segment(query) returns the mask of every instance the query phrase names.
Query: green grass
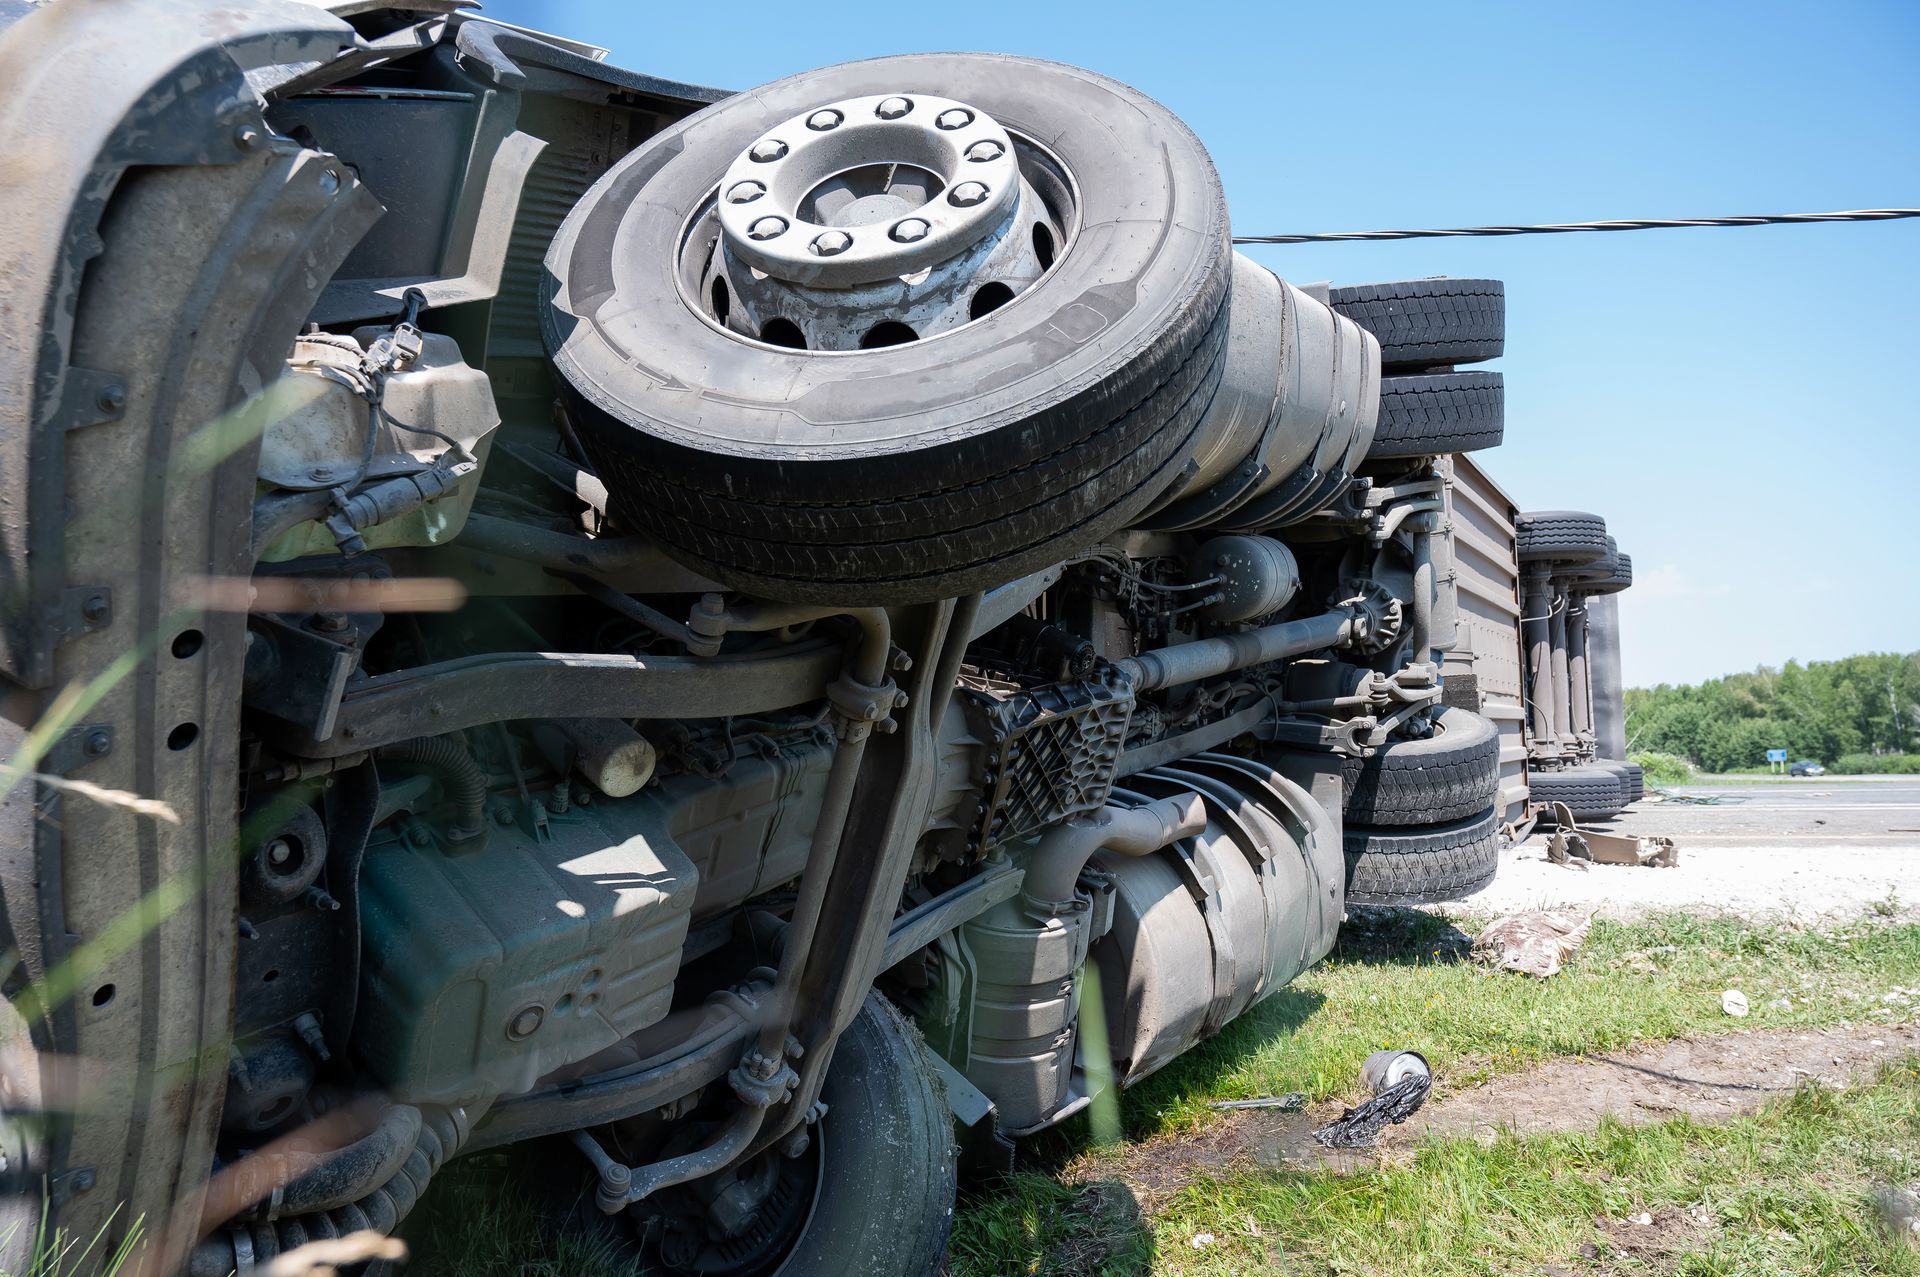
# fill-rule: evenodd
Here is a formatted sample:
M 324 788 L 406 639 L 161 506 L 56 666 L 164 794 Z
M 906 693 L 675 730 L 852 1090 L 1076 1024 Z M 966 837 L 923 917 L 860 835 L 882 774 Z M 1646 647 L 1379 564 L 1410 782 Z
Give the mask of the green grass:
M 1692 778 L 1694 769 L 1688 759 L 1674 754 L 1652 751 L 1642 751 L 1629 754 L 1629 760 L 1641 767 L 1646 781 L 1654 785 L 1669 786 L 1687 783 Z
M 1861 1197 L 1877 1174 L 1920 1180 L 1920 1102 L 1910 1069 L 1866 1090 L 1801 1096 L 1758 1116 L 1713 1129 L 1684 1123 L 1507 1141 L 1487 1149 L 1457 1140 L 1425 1144 L 1411 1166 L 1347 1176 L 1286 1172 L 1195 1178 L 1148 1219 L 1123 1184 L 1100 1181 L 1105 1160 L 1097 1151 L 1074 1162 L 1076 1182 L 1030 1170 L 994 1191 L 969 1193 L 955 1222 L 954 1272 L 964 1277 L 1010 1274 L 1276 1273 L 1539 1274 L 1547 1263 L 1581 1274 L 1674 1273 L 1695 1277 L 1772 1273 L 1873 1273 L 1920 1277 L 1920 1269 L 1883 1256 L 1862 1232 Z M 1416 1047 L 1434 1063 L 1442 1094 L 1547 1059 L 1679 1036 L 1905 1019 L 1907 1004 L 1882 1000 L 1892 989 L 1920 987 L 1920 925 L 1876 916 L 1824 933 L 1672 914 L 1630 923 L 1597 920 L 1587 946 L 1551 980 L 1490 974 L 1464 960 L 1468 932 L 1437 916 L 1409 911 L 1357 911 L 1331 958 L 1121 1099 L 1120 1132 L 1131 1139 L 1200 1128 L 1220 1119 L 1207 1102 L 1303 1090 L 1315 1099 L 1356 1100 L 1361 1060 L 1380 1047 Z M 406 1231 L 419 1248 L 411 1273 L 468 1277 L 608 1277 L 633 1271 L 592 1234 L 554 1229 L 553 1214 L 509 1186 L 490 1155 L 449 1168 Z M 1577 1248 L 1606 1242 L 1594 1218 L 1703 1202 L 1719 1222 L 1680 1265 L 1646 1266 L 1607 1252 L 1589 1263 Z M 1058 1167 L 1087 1150 L 1087 1122 L 1079 1119 L 1028 1143 L 1024 1165 Z M 1726 1018 L 1718 995 L 1731 986 L 1747 993 L 1753 1013 L 1743 1021 Z M 1201 1231 L 1217 1240 L 1203 1251 L 1190 1244 Z
M 418 1212 L 407 1220 L 401 1232 L 414 1253 L 402 1272 L 409 1277 L 634 1277 L 636 1269 L 603 1230 L 579 1226 L 551 1196 L 532 1192 L 512 1174 L 512 1156 L 495 1152 L 457 1161 L 436 1177 Z M 580 1203 L 586 1203 L 590 1189 L 582 1188 Z
M 16 1269 L 0 1263 L 0 1277 L 114 1277 L 133 1270 L 134 1263 L 146 1240 L 143 1220 L 136 1220 L 117 1244 L 108 1244 L 107 1237 L 117 1211 L 112 1212 L 91 1238 L 49 1225 L 47 1206 L 42 1201 L 40 1218 L 33 1225 L 33 1244 L 24 1258 L 24 1267 Z M 0 1232 L 0 1253 L 13 1251 L 16 1238 L 25 1225 L 16 1221 Z
M 1891 1018 L 1905 1006 L 1880 1001 L 1892 989 L 1920 985 L 1920 924 L 1895 925 L 1876 917 L 1827 933 L 1683 915 L 1661 915 L 1630 923 L 1596 920 L 1588 943 L 1559 975 L 1545 981 L 1491 973 L 1466 961 L 1467 934 L 1441 917 L 1410 911 L 1356 912 L 1332 957 L 1125 1096 L 1124 1129 L 1135 1138 L 1211 1120 L 1210 1101 L 1303 1091 L 1313 1098 L 1352 1097 L 1365 1055 L 1380 1048 L 1417 1049 L 1430 1059 L 1445 1088 L 1459 1088 L 1550 1058 L 1619 1047 L 1633 1042 L 1750 1029 L 1813 1026 Z M 1738 1022 L 1725 1017 L 1718 994 L 1731 986 L 1747 993 L 1753 1014 Z
M 1920 1249 L 1892 1244 L 1881 1231 L 1871 1194 L 1882 1185 L 1920 1178 L 1920 1059 L 1890 1066 L 1875 1084 L 1841 1092 L 1808 1088 L 1751 1116 L 1712 1126 L 1681 1119 L 1640 1128 L 1607 1121 L 1591 1132 L 1502 1139 L 1488 1146 L 1458 1138 L 1426 1140 L 1411 1161 L 1347 1176 L 1289 1171 L 1197 1177 L 1152 1219 L 1142 1219 L 1125 1187 L 1110 1183 L 1075 1188 L 1032 1173 L 962 1215 L 954 1242 L 955 1274 L 1235 1274 L 1265 1272 L 1301 1277 L 1371 1274 L 1381 1277 L 1493 1277 L 1506 1274 L 1673 1274 L 1677 1277 L 1773 1277 L 1777 1274 L 1920 1274 Z M 1651 1228 L 1626 1222 L 1643 1211 L 1655 1217 Z

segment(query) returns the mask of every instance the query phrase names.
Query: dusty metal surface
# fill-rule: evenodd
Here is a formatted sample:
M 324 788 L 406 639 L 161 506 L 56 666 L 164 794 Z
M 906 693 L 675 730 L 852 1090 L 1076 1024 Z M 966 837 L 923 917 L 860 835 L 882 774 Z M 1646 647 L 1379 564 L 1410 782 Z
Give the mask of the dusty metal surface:
M 1450 689 L 1449 702 L 1475 711 L 1497 724 L 1501 736 L 1499 805 L 1503 822 L 1516 825 L 1524 819 L 1527 799 L 1526 706 L 1520 644 L 1520 578 L 1515 557 L 1513 521 L 1518 509 L 1512 500 L 1470 455 L 1442 458 L 1442 472 L 1448 476 L 1445 542 L 1452 558 L 1441 588 L 1454 596 L 1455 636 L 1446 649 L 1444 671 Z

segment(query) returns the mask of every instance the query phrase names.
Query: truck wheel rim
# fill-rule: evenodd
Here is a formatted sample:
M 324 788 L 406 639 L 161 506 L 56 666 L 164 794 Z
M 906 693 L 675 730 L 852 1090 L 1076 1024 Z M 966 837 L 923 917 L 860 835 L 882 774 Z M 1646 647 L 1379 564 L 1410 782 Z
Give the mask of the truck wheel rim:
M 935 94 L 889 93 L 841 100 L 801 113 L 762 133 L 736 156 L 683 233 L 679 276 L 683 298 L 705 321 L 746 342 L 828 353 L 868 350 L 935 337 L 985 318 L 1032 287 L 1063 253 L 1075 226 L 1073 182 L 1057 158 L 974 106 Z

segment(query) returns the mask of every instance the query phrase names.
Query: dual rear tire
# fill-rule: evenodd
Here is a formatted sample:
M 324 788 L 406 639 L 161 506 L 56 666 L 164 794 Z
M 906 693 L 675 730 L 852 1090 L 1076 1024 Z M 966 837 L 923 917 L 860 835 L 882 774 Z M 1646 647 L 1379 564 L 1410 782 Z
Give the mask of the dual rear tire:
M 1496 806 L 1500 764 L 1498 731 L 1492 722 L 1461 707 L 1444 707 L 1434 715 L 1431 736 L 1389 742 L 1368 759 L 1348 759 L 1343 768 L 1347 901 L 1365 905 L 1411 905 L 1461 899 L 1490 883 L 1499 862 L 1499 824 Z

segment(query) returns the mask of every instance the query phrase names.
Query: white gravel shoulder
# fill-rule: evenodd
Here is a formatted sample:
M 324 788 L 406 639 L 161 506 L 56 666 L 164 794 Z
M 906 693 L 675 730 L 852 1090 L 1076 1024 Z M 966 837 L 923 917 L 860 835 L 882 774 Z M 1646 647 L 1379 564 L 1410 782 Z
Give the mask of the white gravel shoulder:
M 1540 832 L 1504 852 L 1498 875 L 1487 889 L 1450 908 L 1482 913 L 1505 913 L 1534 908 L 1566 907 L 1622 919 L 1659 911 L 1716 912 L 1813 922 L 1855 918 L 1871 910 L 1920 916 L 1920 778 L 1898 777 L 1783 785 L 1693 788 L 1680 792 L 1719 799 L 1711 805 L 1646 802 L 1600 827 L 1619 834 L 1673 836 L 1680 849 L 1679 865 L 1670 869 L 1596 865 L 1584 869 L 1555 865 L 1546 858 L 1547 835 Z

